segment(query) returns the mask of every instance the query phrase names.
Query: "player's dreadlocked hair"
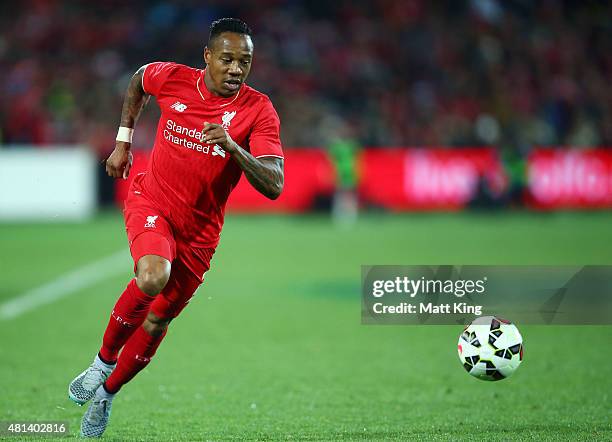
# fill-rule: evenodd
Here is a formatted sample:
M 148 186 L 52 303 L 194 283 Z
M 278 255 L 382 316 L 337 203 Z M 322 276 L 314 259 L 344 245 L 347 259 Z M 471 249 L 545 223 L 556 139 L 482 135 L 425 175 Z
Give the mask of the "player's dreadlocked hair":
M 239 19 L 235 18 L 222 18 L 215 21 L 211 24 L 208 42 L 208 46 L 210 47 L 212 41 L 219 35 L 224 32 L 232 32 L 240 34 L 244 34 L 250 36 L 252 35 L 252 32 L 248 25 L 243 21 Z

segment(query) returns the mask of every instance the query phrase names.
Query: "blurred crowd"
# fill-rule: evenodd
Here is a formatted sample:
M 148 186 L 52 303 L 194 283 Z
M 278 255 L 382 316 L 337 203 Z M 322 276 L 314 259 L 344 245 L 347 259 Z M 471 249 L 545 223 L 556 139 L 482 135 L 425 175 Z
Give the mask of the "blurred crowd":
M 123 93 L 132 73 L 143 64 L 158 60 L 169 60 L 203 68 L 202 54 L 211 21 L 222 16 L 242 17 L 254 30 L 255 60 L 249 83 L 271 97 L 281 116 L 283 141 L 286 146 L 322 146 L 338 135 L 354 138 L 366 146 L 471 145 L 492 144 L 523 152 L 536 145 L 612 146 L 612 1 L 517 0 L 375 0 L 297 1 L 293 0 L 129 1 L 68 2 L 45 0 L 0 2 L 0 142 L 7 144 L 87 143 L 103 155 L 112 149 L 120 115 Z M 158 112 L 151 103 L 140 121 L 134 143 L 144 148 L 152 146 Z

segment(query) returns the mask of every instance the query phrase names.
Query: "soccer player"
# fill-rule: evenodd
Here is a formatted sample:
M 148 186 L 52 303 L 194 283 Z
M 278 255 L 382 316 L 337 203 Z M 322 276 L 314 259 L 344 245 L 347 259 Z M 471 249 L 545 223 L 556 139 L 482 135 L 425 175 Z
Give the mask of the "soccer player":
M 147 171 L 135 177 L 125 203 L 124 216 L 135 275 L 115 304 L 102 340 L 102 345 L 92 364 L 69 384 L 69 397 L 78 404 L 91 403 L 82 420 L 81 436 L 100 437 L 107 426 L 113 400 L 118 391 L 150 362 L 166 333 L 169 324 L 185 307 L 202 281 L 218 243 L 227 199 L 242 173 L 259 192 L 271 199 L 279 197 L 284 184 L 283 155 L 280 139 L 280 121 L 268 97 L 245 84 L 253 59 L 253 47 L 250 28 L 239 19 L 223 18 L 211 24 L 208 43 L 204 50 L 205 69 L 201 70 L 170 62 L 154 62 L 141 67 L 133 76 L 126 92 L 115 149 L 106 161 L 107 174 L 116 178 L 127 178 L 132 161 L 130 150 L 133 128 L 150 95 L 155 96 L 161 111 L 156 138 Z

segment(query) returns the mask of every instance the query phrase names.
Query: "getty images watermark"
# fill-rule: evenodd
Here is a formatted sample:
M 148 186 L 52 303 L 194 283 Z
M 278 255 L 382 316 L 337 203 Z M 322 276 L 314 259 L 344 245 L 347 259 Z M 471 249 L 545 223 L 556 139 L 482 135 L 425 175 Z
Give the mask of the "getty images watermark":
M 486 315 L 504 316 L 517 323 L 548 324 L 612 324 L 612 266 L 376 266 L 362 266 L 362 324 L 446 324 L 469 323 L 476 317 Z
M 423 277 L 412 279 L 407 276 L 396 276 L 393 280 L 383 279 L 372 281 L 372 297 L 379 298 L 390 294 L 404 295 L 412 299 L 418 296 L 440 294 L 451 295 L 459 299 L 467 295 L 484 294 L 487 277 L 477 280 L 451 280 L 427 279 Z M 419 302 L 415 303 L 403 302 L 397 304 L 385 305 L 382 301 L 374 303 L 373 308 L 374 313 L 379 314 L 389 313 L 412 314 L 416 313 L 427 314 L 471 314 L 479 316 L 482 314 L 482 305 L 472 304 L 465 302 L 444 302 L 440 303 L 428 302 Z

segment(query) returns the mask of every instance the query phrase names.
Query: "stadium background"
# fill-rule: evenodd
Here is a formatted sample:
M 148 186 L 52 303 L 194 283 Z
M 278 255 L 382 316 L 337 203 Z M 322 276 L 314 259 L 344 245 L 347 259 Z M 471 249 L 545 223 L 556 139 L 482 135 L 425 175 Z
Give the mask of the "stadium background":
M 288 159 L 286 192 L 277 203 L 266 204 L 242 184 L 230 200 L 232 208 L 213 267 L 189 309 L 173 326 L 154 363 L 120 394 L 107 435 L 110 440 L 326 439 L 532 439 L 605 440 L 610 438 L 610 327 L 523 327 L 526 360 L 514 378 L 493 385 L 473 380 L 464 373 L 454 353 L 459 327 L 366 327 L 360 325 L 359 276 L 361 264 L 612 264 L 611 240 L 612 173 L 611 4 L 597 1 L 439 1 L 303 2 L 274 0 L 253 2 L 64 2 L 39 0 L 0 4 L 0 281 L 0 420 L 63 420 L 76 431 L 82 411 L 65 399 L 66 384 L 93 356 L 113 302 L 131 275 L 122 218 L 116 205 L 124 189 L 105 176 L 99 164 L 112 149 L 124 90 L 131 74 L 143 63 L 167 59 L 199 67 L 209 22 L 221 16 L 241 16 L 254 30 L 255 62 L 249 83 L 270 95 L 279 112 Z M 134 142 L 142 166 L 153 140 L 158 113 L 152 101 L 139 122 Z

